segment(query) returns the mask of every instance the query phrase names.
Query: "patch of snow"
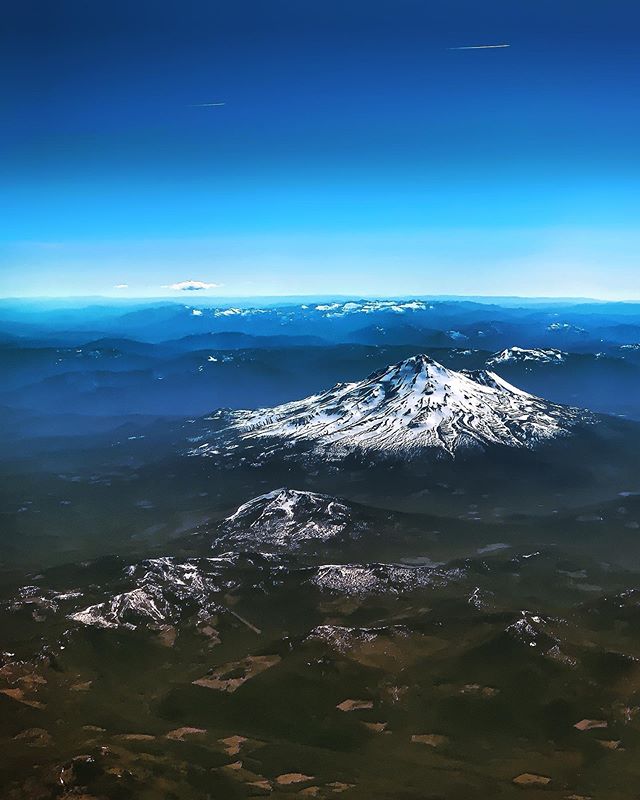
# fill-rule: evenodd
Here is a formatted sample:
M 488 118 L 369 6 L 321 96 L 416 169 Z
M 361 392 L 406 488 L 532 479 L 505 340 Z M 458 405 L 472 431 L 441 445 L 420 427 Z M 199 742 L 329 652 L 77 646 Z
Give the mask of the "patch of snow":
M 443 586 L 464 576 L 463 570 L 454 569 L 443 571 L 426 567 L 414 567 L 402 565 L 386 564 L 356 565 L 350 564 L 330 564 L 319 567 L 310 582 L 322 591 L 348 596 L 386 594 L 399 594 L 409 591 L 435 586 Z

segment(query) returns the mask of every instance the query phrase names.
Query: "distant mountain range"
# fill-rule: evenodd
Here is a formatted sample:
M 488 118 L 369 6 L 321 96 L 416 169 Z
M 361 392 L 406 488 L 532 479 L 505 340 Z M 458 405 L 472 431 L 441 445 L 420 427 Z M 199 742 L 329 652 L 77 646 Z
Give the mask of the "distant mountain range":
M 106 301 L 85 307 L 51 309 L 46 305 L 21 308 L 20 304 L 0 304 L 0 342 L 7 344 L 28 344 L 45 338 L 51 343 L 76 345 L 103 338 L 124 337 L 157 343 L 189 336 L 213 333 L 242 333 L 254 336 L 292 336 L 315 337 L 327 342 L 357 342 L 365 344 L 415 344 L 424 347 L 450 346 L 456 343 L 495 351 L 516 343 L 524 347 L 551 347 L 589 351 L 600 343 L 633 344 L 640 342 L 639 304 L 556 302 L 529 304 L 482 303 L 460 299 L 455 300 L 414 298 L 396 299 L 364 299 L 354 298 L 326 302 L 302 301 L 272 304 L 247 302 L 241 305 L 163 302 L 117 305 Z

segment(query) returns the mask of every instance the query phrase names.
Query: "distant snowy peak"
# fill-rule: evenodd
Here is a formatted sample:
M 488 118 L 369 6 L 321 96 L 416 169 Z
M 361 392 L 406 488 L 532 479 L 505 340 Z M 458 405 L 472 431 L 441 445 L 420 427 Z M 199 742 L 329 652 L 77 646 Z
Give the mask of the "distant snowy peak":
M 362 381 L 337 385 L 324 393 L 268 409 L 225 413 L 226 428 L 218 433 L 247 443 L 267 440 L 288 446 L 298 441 L 312 444 L 318 452 L 326 457 L 341 457 L 356 451 L 398 456 L 418 455 L 426 449 L 445 451 L 452 455 L 463 449 L 499 445 L 522 448 L 534 446 L 541 441 L 568 434 L 577 423 L 587 418 L 586 412 L 546 402 L 514 387 L 492 372 L 458 372 L 448 369 L 424 355 L 418 355 L 373 373 Z M 216 444 L 202 444 L 193 454 L 216 454 Z
M 529 362 L 559 364 L 564 363 L 568 354 L 560 350 L 552 348 L 547 349 L 535 348 L 528 349 L 515 346 L 503 350 L 495 354 L 487 360 L 487 366 L 497 366 L 512 363 L 522 363 Z
M 269 314 L 269 309 L 253 308 L 243 308 L 230 307 L 226 308 L 216 308 L 211 310 L 214 317 L 248 317 L 263 314 Z
M 547 331 L 554 333 L 559 333 L 570 334 L 576 336 L 583 337 L 587 335 L 587 331 L 583 328 L 566 322 L 554 322 L 547 326 Z
M 401 315 L 432 310 L 434 306 L 429 303 L 421 300 L 411 299 L 407 300 L 354 300 L 334 302 L 306 304 L 291 308 L 227 307 L 199 308 L 189 309 L 192 316 L 200 317 L 204 315 L 208 315 L 218 318 L 254 317 L 258 315 L 279 316 L 286 320 L 297 314 L 310 318 L 328 318 L 345 317 L 355 315 L 366 315 L 384 312 L 397 315 Z
M 330 496 L 304 491 L 282 488 L 254 498 L 241 506 L 235 512 L 220 523 L 219 532 L 223 538 L 237 545 L 250 546 L 255 543 L 289 549 L 295 549 L 303 543 L 310 540 L 328 541 L 345 533 L 346 528 L 354 523 L 354 514 L 348 505 Z
M 423 301 L 413 300 L 402 301 L 386 300 L 370 300 L 368 301 L 350 301 L 342 303 L 337 302 L 317 305 L 309 307 L 311 311 L 329 317 L 336 317 L 357 314 L 369 314 L 377 312 L 387 312 L 397 314 L 404 314 L 408 312 L 426 311 L 434 308 L 429 304 Z

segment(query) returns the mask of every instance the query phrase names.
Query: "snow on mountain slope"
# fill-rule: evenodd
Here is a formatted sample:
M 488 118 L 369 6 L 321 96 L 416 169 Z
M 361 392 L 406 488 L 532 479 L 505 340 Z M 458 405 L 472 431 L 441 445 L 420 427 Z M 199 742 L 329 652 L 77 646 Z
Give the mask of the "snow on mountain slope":
M 385 594 L 400 594 L 430 587 L 443 587 L 454 581 L 460 581 L 464 576 L 464 571 L 456 568 L 446 569 L 379 563 L 374 564 L 327 564 L 319 567 L 309 582 L 322 591 L 347 596 Z
M 547 349 L 535 348 L 530 349 L 515 346 L 505 349 L 489 358 L 486 362 L 488 366 L 496 366 L 508 363 L 518 363 L 531 362 L 561 364 L 566 360 L 567 353 L 557 349 L 551 348 Z
M 272 408 L 252 411 L 220 412 L 209 418 L 226 426 L 212 436 L 221 435 L 238 443 L 262 442 L 287 446 L 297 442 L 311 443 L 317 452 L 327 458 L 340 457 L 356 451 L 404 457 L 419 454 L 426 449 L 435 449 L 453 455 L 460 450 L 496 444 L 528 449 L 543 441 L 568 434 L 577 423 L 588 419 L 588 414 L 579 410 L 550 403 L 518 389 L 490 371 L 458 372 L 448 369 L 424 355 L 419 355 L 373 373 L 362 381 L 337 385 L 323 393 Z M 213 440 L 191 451 L 193 455 L 216 455 L 220 440 Z
M 128 567 L 123 578 L 125 584 L 120 592 L 106 591 L 105 600 L 69 614 L 71 620 L 87 626 L 106 628 L 135 628 L 140 624 L 153 626 L 175 621 L 186 613 L 212 614 L 219 608 L 212 598 L 229 586 L 221 583 L 225 563 L 218 559 L 193 559 L 181 562 L 169 557 L 146 560 Z
M 221 522 L 218 530 L 225 540 L 229 539 L 235 546 L 242 545 L 248 546 L 257 543 L 262 547 L 270 545 L 291 550 L 310 540 L 325 541 L 336 538 L 358 523 L 357 515 L 345 504 L 330 496 L 304 491 L 282 488 L 252 499 L 238 508 L 236 512 Z

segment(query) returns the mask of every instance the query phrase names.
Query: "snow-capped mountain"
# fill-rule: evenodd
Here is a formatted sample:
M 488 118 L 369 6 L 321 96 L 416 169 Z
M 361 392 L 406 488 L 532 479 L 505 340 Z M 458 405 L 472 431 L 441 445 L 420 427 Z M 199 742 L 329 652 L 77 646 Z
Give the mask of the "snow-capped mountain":
M 254 498 L 242 505 L 231 515 L 221 522 L 218 529 L 224 541 L 236 547 L 241 546 L 249 547 L 257 544 L 262 548 L 270 546 L 287 550 L 295 550 L 308 541 L 327 541 L 342 536 L 348 529 L 352 532 L 365 527 L 364 523 L 359 521 L 357 513 L 348 505 L 330 496 L 311 492 L 282 488 Z
M 557 349 L 551 348 L 547 349 L 535 348 L 523 348 L 516 346 L 505 349 L 495 354 L 490 358 L 486 362 L 488 366 L 498 366 L 510 363 L 520 363 L 531 362 L 542 363 L 561 364 L 566 360 L 567 353 Z
M 522 448 L 570 433 L 576 424 L 589 418 L 586 412 L 550 403 L 518 389 L 490 371 L 452 371 L 424 355 L 418 355 L 373 373 L 362 381 L 337 385 L 323 393 L 272 408 L 252 411 L 218 412 L 208 418 L 219 427 L 212 440 L 191 451 L 193 455 L 217 455 L 220 451 L 220 436 L 235 443 L 289 446 L 297 442 L 310 444 L 325 458 L 338 458 L 354 452 L 404 457 L 422 454 L 427 449 L 453 454 L 465 449 L 499 445 Z

